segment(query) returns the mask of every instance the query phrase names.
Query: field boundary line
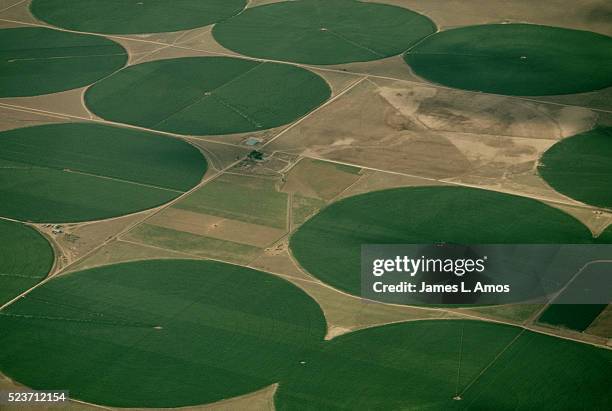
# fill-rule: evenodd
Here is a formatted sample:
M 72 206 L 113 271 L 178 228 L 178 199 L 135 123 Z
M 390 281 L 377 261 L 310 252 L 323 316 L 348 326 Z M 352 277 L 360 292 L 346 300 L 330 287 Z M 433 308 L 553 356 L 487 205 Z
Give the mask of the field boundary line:
M 69 401 L 73 401 L 73 402 L 98 408 L 110 411 L 115 411 L 115 409 L 101 405 L 93 403 L 91 403 L 79 400 L 73 398 L 69 398 Z
M 374 50 L 366 46 L 360 44 L 351 40 L 344 36 L 339 33 L 337 33 L 333 30 L 327 29 L 325 30 L 330 33 L 337 38 L 353 46 L 369 52 L 377 57 L 381 58 L 382 59 L 389 57 Z
M 26 61 L 42 61 L 49 60 L 64 59 L 81 58 L 100 57 L 121 56 L 125 56 L 127 53 L 114 53 L 110 54 L 86 55 L 79 55 L 59 56 L 43 57 L 37 58 L 39 57 L 27 58 L 20 58 L 10 59 L 6 61 L 9 63 Z
M 418 81 L 414 79 L 406 79 L 361 72 L 347 71 L 320 66 L 304 64 L 287 61 L 258 58 L 210 50 L 183 46 L 175 44 L 129 37 L 118 35 L 103 35 L 99 33 L 71 30 L 53 26 L 15 20 L 0 18 L 0 21 L 19 24 L 29 26 L 40 27 L 78 34 L 85 34 L 102 37 L 160 45 L 161 46 L 166 46 L 203 53 L 256 61 L 269 62 L 293 65 L 311 70 L 317 70 L 333 72 L 337 73 L 371 77 L 403 82 L 440 89 L 455 91 L 459 90 L 468 93 L 484 95 L 489 95 L 501 97 L 535 102 L 542 104 L 548 104 L 566 107 L 575 107 L 588 109 L 597 112 L 603 112 L 612 114 L 612 109 L 604 109 L 591 107 L 575 104 L 568 104 L 530 98 L 522 96 L 516 96 L 457 89 L 433 83 L 428 82 L 424 80 Z M 418 44 L 416 44 L 402 53 L 397 54 L 400 56 L 406 53 Z M 594 93 L 601 90 L 593 90 Z M 428 37 L 421 39 L 422 42 Z
M 538 201 L 584 209 L 594 211 L 603 211 L 610 212 L 612 209 L 602 208 L 591 206 L 586 204 L 578 203 L 565 202 L 559 199 L 554 199 L 540 196 L 529 193 L 524 193 L 511 190 L 506 190 L 471 184 L 444 179 L 438 179 L 431 177 L 422 176 L 401 172 L 381 169 L 373 167 L 319 157 L 311 154 L 302 154 L 303 157 L 328 162 L 380 172 L 408 177 L 455 186 L 473 188 L 518 196 L 525 198 L 530 198 Z M 278 150 L 278 152 L 283 152 L 283 150 Z
M 94 177 L 102 179 L 106 179 L 124 183 L 136 185 L 145 187 L 149 188 L 163 190 L 178 193 L 184 193 L 185 191 L 176 190 L 159 186 L 151 185 L 143 183 L 111 177 L 95 174 L 74 170 L 68 169 L 64 169 L 60 171 L 63 171 L 68 173 L 79 174 Z
M 463 356 L 464 330 L 465 332 L 465 323 L 463 323 L 462 326 L 460 338 L 459 359 L 458 367 L 457 370 L 455 394 L 457 396 L 459 396 L 460 373 Z
M 602 264 L 607 264 L 612 263 L 612 259 L 610 260 L 605 259 L 603 260 L 593 260 L 588 262 L 581 267 L 560 290 L 553 294 L 549 300 L 543 305 L 543 307 L 525 321 L 529 324 L 533 324 L 537 323 L 537 320 L 544 312 L 547 309 L 552 305 L 554 305 L 554 301 L 581 275 L 583 271 L 590 267 L 591 265 Z
M 523 327 L 512 340 L 500 351 L 486 367 L 474 378 L 472 380 L 459 394 L 460 396 L 464 394 L 468 391 L 479 378 L 498 360 L 523 334 L 527 330 Z
M 364 76 L 350 84 L 341 91 L 335 96 L 331 97 L 329 100 L 307 113 L 303 116 L 289 125 L 261 146 L 262 150 L 264 148 L 293 128 L 308 118 L 334 102 L 344 95 L 349 91 L 362 82 L 368 78 L 368 76 Z
M 33 114 L 60 119 L 65 121 L 72 120 L 77 120 L 99 124 L 103 124 L 114 127 L 132 129 L 184 140 L 188 141 L 193 145 L 194 143 L 190 140 L 202 141 L 214 144 L 226 145 L 228 146 L 246 149 L 246 147 L 241 145 L 215 140 L 210 136 L 202 135 L 204 136 L 181 134 L 159 130 L 151 129 L 126 123 L 121 123 L 108 120 L 101 118 L 93 118 L 80 116 L 72 114 L 60 113 L 51 111 L 5 103 L 0 100 L 0 108 Z M 88 110 L 89 114 L 94 114 Z
M 35 279 L 42 280 L 47 275 L 40 276 L 38 277 L 34 276 L 30 276 L 18 274 L 4 273 L 0 273 L 0 277 L 11 277 L 29 279 Z
M 481 189 L 500 193 L 516 195 L 522 197 L 559 205 L 567 206 L 594 211 L 603 211 L 610 212 L 612 209 L 602 208 L 596 207 L 581 203 L 576 203 L 519 192 L 511 190 L 506 190 L 447 180 L 382 169 L 373 167 L 319 157 L 311 154 L 300 154 L 301 157 L 307 158 L 385 173 L 409 177 L 439 183 L 457 186 Z M 13 110 L 59 118 L 63 120 L 75 119 L 117 127 L 127 128 L 149 132 L 156 134 L 163 135 L 184 140 L 201 140 L 209 143 L 227 145 L 239 148 L 246 148 L 240 145 L 220 141 L 212 140 L 206 136 L 192 136 L 150 129 L 143 127 L 122 123 L 118 123 L 102 119 L 93 119 L 69 114 L 65 114 L 4 103 L 0 101 L 0 107 Z M 353 87 L 367 78 L 368 76 L 361 78 L 347 87 L 343 91 L 312 111 L 288 126 L 267 142 L 260 147 L 263 148 L 294 127 L 310 115 L 327 105 L 348 91 Z M 276 150 L 273 152 L 282 152 L 291 153 L 288 150 Z M 232 165 L 238 164 L 239 161 L 232 163 Z M 223 172 L 229 168 L 218 171 Z
M 22 0 L 0 10 L 0 13 L 2 13 L 12 8 L 22 4 L 29 0 Z
M 203 95 L 198 97 L 193 101 L 179 109 L 173 112 L 169 115 L 150 126 L 152 128 L 164 123 L 165 122 L 176 115 L 206 99 L 208 97 L 212 96 L 217 91 L 248 74 L 249 73 L 264 64 L 265 62 L 261 61 L 257 64 L 244 72 L 224 83 L 210 90 L 204 91 Z

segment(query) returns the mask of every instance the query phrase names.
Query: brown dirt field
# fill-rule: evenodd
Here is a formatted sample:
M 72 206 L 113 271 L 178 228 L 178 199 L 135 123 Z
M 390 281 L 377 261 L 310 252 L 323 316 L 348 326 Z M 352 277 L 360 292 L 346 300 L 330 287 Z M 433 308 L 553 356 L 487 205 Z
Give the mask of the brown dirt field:
M 152 225 L 144 223 L 133 230 L 122 236 L 120 240 L 128 242 L 133 242 L 139 245 L 151 247 L 153 250 L 168 251 L 174 251 L 184 255 L 190 255 L 195 258 L 211 258 L 238 264 L 246 264 L 256 258 L 263 250 L 257 247 L 247 245 L 189 233 Z
M 56 93 L 30 97 L 24 97 L 2 98 L 0 102 L 5 104 L 24 107 L 32 108 L 36 110 L 56 112 L 61 108 L 61 113 L 86 119 L 92 118 L 89 111 L 85 107 L 82 101 L 82 96 L 87 86 L 75 89 Z
M 300 194 L 305 197 L 317 198 L 328 202 L 361 178 L 360 171 L 358 168 L 340 166 L 335 164 L 306 158 L 301 160 L 287 173 L 286 180 L 281 189 L 283 192 Z
M 5 99 L 0 99 L 0 131 L 3 131 L 17 128 L 38 125 L 57 123 L 61 123 L 70 121 L 69 117 L 45 115 L 23 110 L 9 108 L 2 105 Z
M 594 236 L 600 235 L 612 222 L 612 213 L 596 211 L 590 208 L 576 207 L 554 203 L 546 203 L 551 206 L 558 208 L 567 213 L 575 217 L 591 230 Z
M 287 250 L 287 241 L 282 241 L 268 248 L 260 255 L 249 264 L 249 267 L 268 272 L 280 273 L 288 277 L 310 281 L 319 281 L 298 267 L 290 256 Z
M 33 17 L 29 11 L 30 0 L 23 1 L 19 0 L 2 0 L 0 3 L 0 19 L 13 20 L 21 22 L 41 24 L 38 20 Z M 18 27 L 20 25 L 7 22 L 0 22 L 0 28 Z
M 192 144 L 199 148 L 204 153 L 207 158 L 208 164 L 218 170 L 228 167 L 236 161 L 246 156 L 251 150 L 248 148 L 239 147 L 231 145 L 212 142 L 197 138 L 188 138 L 187 140 Z
M 162 250 L 119 240 L 114 240 L 96 251 L 70 266 L 68 270 L 61 274 L 78 271 L 99 266 L 139 260 L 168 258 L 183 259 L 191 257 L 169 250 Z
M 53 226 L 41 224 L 37 226 L 50 237 L 52 237 L 62 250 L 68 264 L 77 260 L 98 246 L 123 230 L 143 219 L 147 215 L 152 213 L 145 211 L 145 212 L 94 222 L 61 225 L 62 234 L 53 234 Z
M 322 308 L 328 324 L 328 333 L 325 339 L 329 339 L 351 331 L 394 322 L 426 319 L 454 317 L 453 315 L 441 310 L 420 309 L 406 306 L 394 306 L 365 300 L 355 297 L 340 293 L 320 283 L 291 277 L 289 280 L 303 289 L 317 301 Z
M 221 217 L 172 208 L 169 208 L 147 220 L 147 224 L 163 227 L 194 234 L 262 248 L 270 245 L 286 234 L 286 230 L 275 229 L 275 228 L 228 219 Z
M 591 128 L 598 117 L 592 110 L 536 103 L 505 97 L 477 94 L 404 82 L 376 79 L 361 82 L 344 95 L 285 133 L 269 145 L 269 149 L 364 166 L 369 168 L 437 179 L 458 178 L 462 183 L 477 184 L 480 179 L 498 179 L 509 174 L 531 173 L 539 156 L 558 139 Z
M 368 170 L 362 171 L 363 176 L 359 181 L 344 192 L 343 192 L 339 198 L 343 198 L 374 191 L 403 187 L 412 187 L 438 185 L 447 185 L 446 183 L 415 177 L 398 174 L 391 174 L 383 172 Z
M 582 0 L 571 3 L 571 13 L 567 12 L 568 3 L 563 0 L 548 0 L 544 2 L 535 2 L 528 0 L 514 0 L 510 2 L 500 2 L 484 0 L 432 0 L 425 2 L 417 0 L 386 0 L 387 3 L 406 7 L 426 15 L 435 21 L 438 26 L 444 28 L 459 26 L 503 22 L 526 22 L 536 24 L 550 25 L 594 31 L 612 36 L 612 27 L 609 23 L 612 16 L 612 4 L 605 0 Z

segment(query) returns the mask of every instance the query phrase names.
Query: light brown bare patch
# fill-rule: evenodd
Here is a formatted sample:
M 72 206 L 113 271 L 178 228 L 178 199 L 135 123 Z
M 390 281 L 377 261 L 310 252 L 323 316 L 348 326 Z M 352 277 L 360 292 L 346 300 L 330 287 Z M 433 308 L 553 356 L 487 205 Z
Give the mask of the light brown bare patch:
M 169 208 L 147 220 L 147 224 L 163 227 L 194 234 L 263 248 L 271 244 L 284 235 L 286 231 L 266 226 L 258 225 L 230 219 L 173 208 Z

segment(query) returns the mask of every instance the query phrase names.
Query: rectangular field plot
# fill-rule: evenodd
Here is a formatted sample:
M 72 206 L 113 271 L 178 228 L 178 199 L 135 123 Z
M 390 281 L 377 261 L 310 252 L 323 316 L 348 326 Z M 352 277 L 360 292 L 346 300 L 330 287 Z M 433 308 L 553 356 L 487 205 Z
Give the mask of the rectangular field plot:
M 243 176 L 230 174 L 224 174 L 195 192 L 173 207 L 197 213 L 212 215 L 254 224 L 283 229 L 287 229 L 287 194 L 276 191 L 276 180 Z
M 606 338 L 612 338 L 612 304 L 607 306 L 585 331 L 585 332 L 589 334 Z
M 549 306 L 539 318 L 538 322 L 562 327 L 582 332 L 587 329 L 590 325 L 600 314 L 606 308 L 606 304 L 554 304 Z
M 197 235 L 186 232 L 159 227 L 147 224 L 143 224 L 123 238 L 129 241 L 137 242 L 168 250 L 172 250 L 197 256 L 230 261 L 231 262 L 244 263 L 253 258 L 261 249 L 251 246 L 204 236 Z
M 288 194 L 277 191 L 276 179 L 224 174 L 171 207 L 155 215 L 122 238 L 126 240 L 198 256 L 239 263 L 246 263 L 252 260 L 261 252 L 287 234 L 287 224 Z
M 292 222 L 292 227 L 300 225 L 328 203 L 333 201 L 341 194 L 360 180 L 362 176 L 360 168 L 313 159 L 303 158 L 287 173 L 286 180 L 283 185 L 281 191 L 288 193 L 292 196 L 291 204 Z
M 612 297 L 612 264 L 600 263 L 588 266 L 581 272 L 541 315 L 538 320 L 541 323 L 584 332 L 602 312 L 608 304 L 601 304 L 605 297 Z M 570 304 L 567 302 L 582 302 L 586 304 Z M 590 300 L 599 304 L 587 304 Z

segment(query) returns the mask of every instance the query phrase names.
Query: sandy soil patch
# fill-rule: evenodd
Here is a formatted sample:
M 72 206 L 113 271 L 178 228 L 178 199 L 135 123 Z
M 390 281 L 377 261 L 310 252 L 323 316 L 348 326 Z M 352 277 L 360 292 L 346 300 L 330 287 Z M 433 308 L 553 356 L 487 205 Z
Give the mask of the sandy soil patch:
M 359 169 L 311 159 L 303 159 L 290 170 L 282 187 L 281 191 L 289 193 L 297 193 L 306 197 L 318 198 L 327 201 L 331 200 L 351 185 L 355 183 L 361 177 Z
M 593 322 L 585 332 L 594 335 L 610 339 L 608 343 L 610 346 L 612 342 L 612 305 L 608 305 Z
M 284 235 L 286 231 L 265 226 L 228 219 L 221 217 L 172 208 L 168 208 L 147 221 L 147 224 L 163 227 L 194 234 L 263 248 L 270 245 Z
M 514 0 L 510 2 L 499 2 L 483 0 L 433 0 L 425 2 L 417 0 L 386 0 L 387 3 L 406 7 L 423 14 L 434 20 L 439 27 L 444 28 L 459 26 L 501 22 L 524 22 L 573 28 L 593 31 L 608 35 L 612 35 L 612 28 L 609 23 L 612 13 L 612 5 L 607 0 L 582 0 L 572 3 L 572 12 L 567 14 L 567 3 L 563 0 L 551 0 L 544 2 L 535 2 L 528 0 Z
M 191 257 L 184 254 L 177 253 L 170 250 L 164 250 L 148 247 L 147 246 L 119 240 L 114 240 L 71 266 L 64 274 L 100 266 L 124 262 L 141 260 L 169 258 L 183 259 Z

